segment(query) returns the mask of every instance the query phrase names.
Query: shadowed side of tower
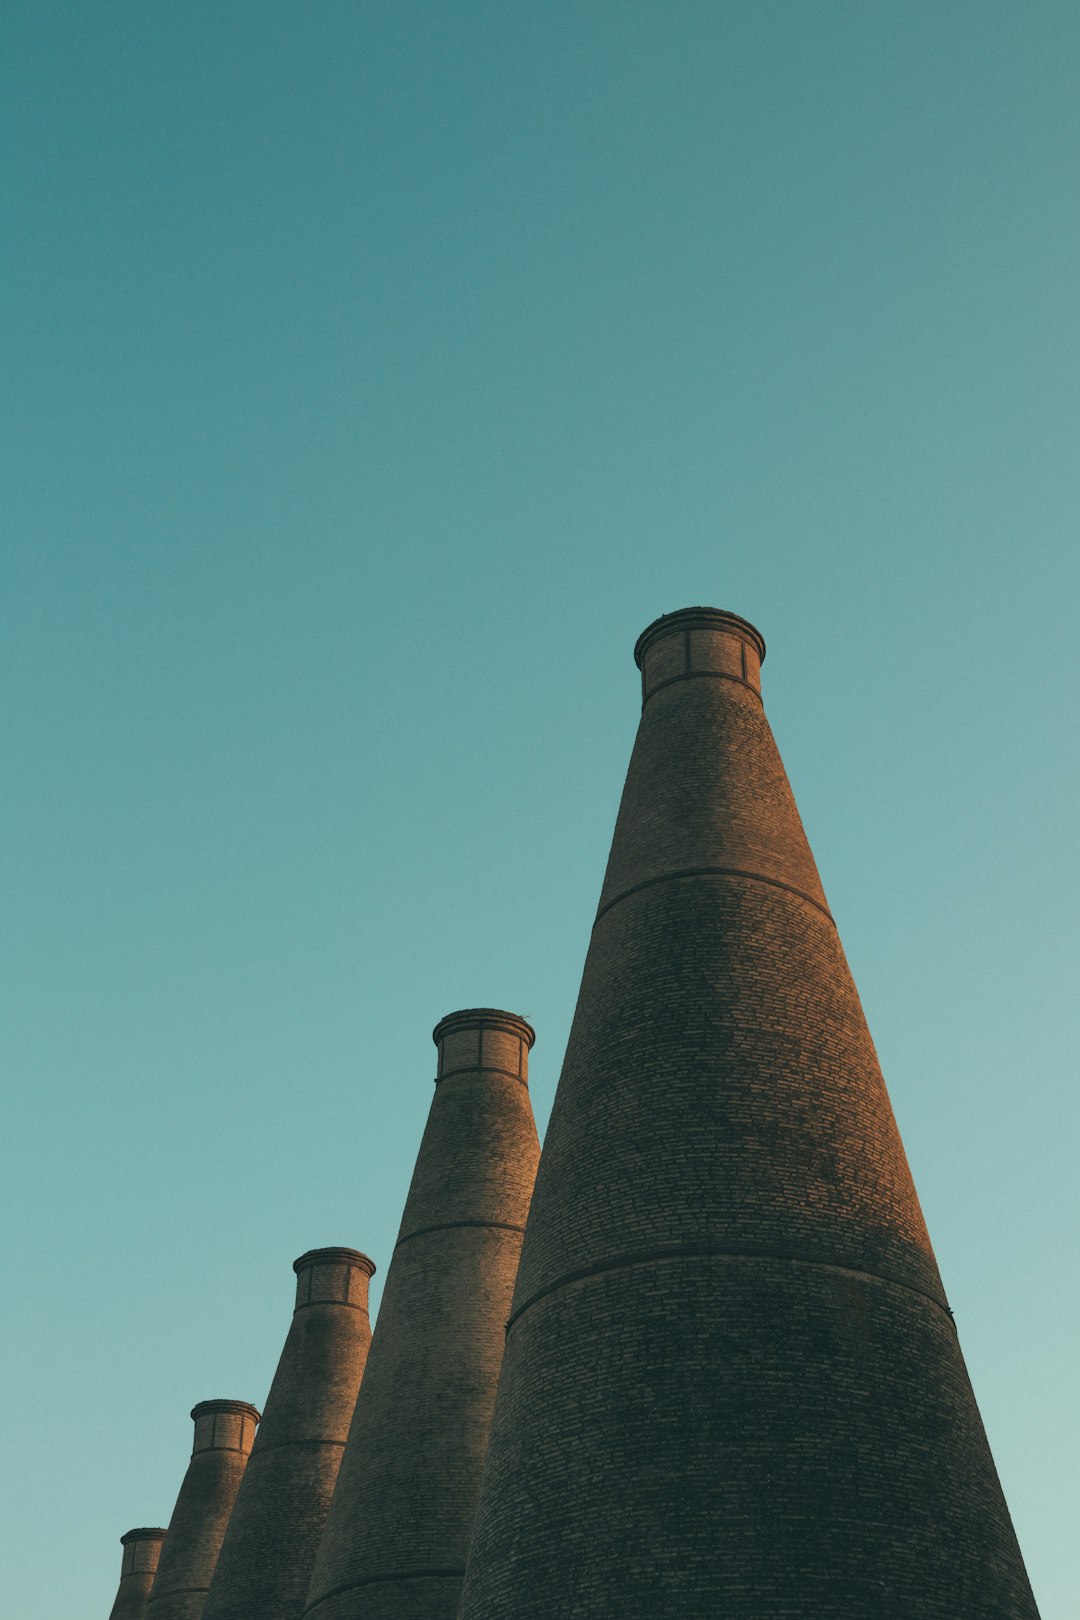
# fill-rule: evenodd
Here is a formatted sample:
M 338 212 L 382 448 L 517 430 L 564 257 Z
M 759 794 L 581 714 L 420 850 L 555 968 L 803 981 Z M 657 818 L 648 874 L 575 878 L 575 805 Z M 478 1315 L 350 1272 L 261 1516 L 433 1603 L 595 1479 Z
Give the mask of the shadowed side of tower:
M 379 1311 L 370 1355 L 308 1597 L 307 1616 L 322 1620 L 455 1620 L 467 1548 L 480 1482 L 503 1349 L 504 1331 L 540 1149 L 527 1086 L 533 1030 L 519 1017 L 489 1008 L 450 1014 L 433 1032 L 439 1053 L 436 1089 Z
M 122 1552 L 122 1566 L 118 1590 L 108 1620 L 144 1620 L 149 1596 L 157 1568 L 166 1529 L 156 1528 L 135 1528 L 121 1537 Z
M 202 1620 L 299 1620 L 334 1487 L 371 1340 L 367 1292 L 375 1264 L 363 1254 L 349 1248 L 329 1248 L 307 1252 L 296 1261 L 296 1308 L 215 1568 Z
M 255 1407 L 243 1401 L 220 1399 L 199 1403 L 190 1412 L 195 1425 L 193 1452 L 171 1518 L 147 1607 L 147 1620 L 201 1620 L 207 1592 L 261 1415 Z
M 522 1251 L 492 1434 L 463 1593 L 460 1620 L 550 1620 L 550 1616 L 749 1620 L 1032 1620 L 1036 1612 L 865 1021 L 759 696 L 762 637 L 736 615 L 696 608 L 658 620 L 638 641 L 644 706 Z

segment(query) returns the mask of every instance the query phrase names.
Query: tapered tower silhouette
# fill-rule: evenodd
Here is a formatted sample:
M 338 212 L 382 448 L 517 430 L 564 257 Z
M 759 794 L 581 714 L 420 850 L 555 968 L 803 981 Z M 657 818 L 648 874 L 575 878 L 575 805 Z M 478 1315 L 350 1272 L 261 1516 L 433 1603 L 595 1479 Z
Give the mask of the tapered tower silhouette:
M 123 1551 L 119 1586 L 108 1620 L 144 1620 L 150 1591 L 158 1565 L 162 1544 L 167 1532 L 162 1528 L 135 1528 L 120 1538 Z
M 220 1399 L 199 1403 L 190 1412 L 195 1425 L 193 1452 L 171 1518 L 147 1607 L 147 1620 L 200 1620 L 213 1572 L 261 1415 L 255 1407 L 243 1401 Z
M 539 1150 L 527 1084 L 533 1030 L 518 1016 L 488 1008 L 452 1013 L 433 1031 L 439 1054 L 435 1094 L 386 1283 L 368 1362 L 305 1611 L 315 1620 L 454 1620 L 490 1426 L 509 1306 Z
M 644 705 L 524 1242 L 492 1435 L 462 1600 L 461 1620 L 545 1620 L 564 1615 L 675 1620 L 1027 1620 L 1036 1612 L 871 1041 L 759 695 L 762 637 L 743 619 L 711 609 L 692 609 L 657 620 L 637 642 Z
M 376 1267 L 365 1255 L 349 1248 L 328 1248 L 307 1252 L 294 1263 L 297 1285 L 293 1318 L 226 1531 L 203 1612 L 203 1620 L 300 1620 L 371 1340 L 367 1287 Z

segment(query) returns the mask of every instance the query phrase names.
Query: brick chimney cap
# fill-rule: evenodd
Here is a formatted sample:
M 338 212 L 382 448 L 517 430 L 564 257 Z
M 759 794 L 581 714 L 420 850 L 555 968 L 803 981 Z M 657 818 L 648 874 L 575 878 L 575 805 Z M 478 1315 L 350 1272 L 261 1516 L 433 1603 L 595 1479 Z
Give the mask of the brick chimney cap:
M 126 1546 L 129 1542 L 144 1540 L 163 1540 L 167 1533 L 166 1528 L 156 1527 L 140 1527 L 127 1531 L 120 1539 L 121 1544 Z
M 257 1424 L 261 1419 L 261 1412 L 251 1404 L 241 1400 L 225 1399 L 214 1399 L 198 1403 L 191 1411 L 190 1415 L 192 1419 L 197 1421 L 200 1417 L 214 1413 L 236 1413 L 251 1416 Z
M 634 650 L 635 662 L 640 669 L 646 651 L 657 640 L 670 632 L 707 629 L 725 630 L 739 634 L 756 647 L 761 661 L 765 659 L 765 641 L 760 632 L 748 621 L 733 613 L 704 606 L 697 606 L 662 615 L 647 626 L 638 638 Z
M 362 1252 L 346 1247 L 327 1247 L 307 1251 L 293 1262 L 293 1270 L 298 1274 L 307 1267 L 318 1264 L 328 1264 L 336 1262 L 351 1264 L 364 1271 L 370 1277 L 374 1275 L 377 1269 L 374 1261 Z
M 519 1015 L 493 1008 L 470 1008 L 447 1014 L 435 1027 L 431 1037 L 437 1046 L 446 1035 L 470 1028 L 494 1028 L 524 1038 L 530 1050 L 535 1043 L 535 1032 L 530 1024 Z

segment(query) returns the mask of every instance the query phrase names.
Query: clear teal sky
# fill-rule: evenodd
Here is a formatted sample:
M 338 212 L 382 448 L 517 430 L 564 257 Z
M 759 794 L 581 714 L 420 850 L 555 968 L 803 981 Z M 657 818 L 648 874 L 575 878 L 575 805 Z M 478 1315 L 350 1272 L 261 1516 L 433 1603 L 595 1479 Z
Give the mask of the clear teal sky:
M 503 1004 L 536 1022 L 533 1094 L 542 1123 L 550 1106 L 638 709 L 633 638 L 658 613 L 702 601 L 747 615 L 767 636 L 766 699 L 876 1039 L 1044 1620 L 1075 1620 L 1078 1491 L 1076 650 L 1080 576 L 1080 11 L 1073 1 L 504 0 L 500 3 L 8 0 L 3 21 L 4 327 L 2 1006 L 9 1325 L 3 1340 L 9 1609 L 22 1620 L 104 1620 L 118 1579 L 122 1531 L 167 1520 L 190 1446 L 189 1406 L 206 1397 L 264 1398 L 291 1311 L 291 1259 L 311 1245 L 350 1243 L 386 1266 L 431 1091 L 435 1020 L 460 1005 Z

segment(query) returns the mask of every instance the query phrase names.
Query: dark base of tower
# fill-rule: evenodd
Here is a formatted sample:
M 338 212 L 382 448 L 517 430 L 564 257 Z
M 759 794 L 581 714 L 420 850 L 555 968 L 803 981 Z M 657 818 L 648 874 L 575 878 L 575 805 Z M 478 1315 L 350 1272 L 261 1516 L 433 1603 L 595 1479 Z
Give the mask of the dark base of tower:
M 943 1308 L 909 1288 L 802 1261 L 697 1255 L 643 1260 L 556 1288 L 521 1314 L 510 1334 L 487 1476 L 461 1611 L 462 1620 L 550 1620 L 554 1616 L 658 1620 L 1038 1620 L 951 1323 Z M 558 1527 L 559 1558 L 551 1559 L 553 1525 Z
M 147 1620 L 201 1620 L 205 1604 L 207 1588 L 202 1587 L 180 1592 L 170 1592 L 153 1599 L 147 1608 Z
M 307 1611 L 313 1620 L 457 1620 L 464 1571 L 459 1568 L 454 1570 L 396 1571 L 374 1576 L 324 1598 Z
M 146 1608 L 153 1577 L 151 1573 L 147 1575 L 128 1575 L 123 1579 L 112 1609 L 109 1615 L 109 1620 L 145 1620 Z
M 212 1582 L 202 1620 L 293 1620 L 302 1613 L 321 1531 L 327 1515 L 340 1456 L 340 1448 L 315 1441 L 309 1445 L 299 1442 L 254 1451 Z

